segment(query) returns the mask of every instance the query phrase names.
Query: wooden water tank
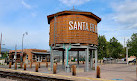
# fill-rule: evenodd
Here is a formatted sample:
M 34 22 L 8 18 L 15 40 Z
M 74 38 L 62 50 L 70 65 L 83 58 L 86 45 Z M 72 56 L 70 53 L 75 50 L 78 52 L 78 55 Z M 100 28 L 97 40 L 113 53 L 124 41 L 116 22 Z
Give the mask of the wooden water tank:
M 97 16 L 90 12 L 73 11 L 63 11 L 61 12 L 60 12 L 50 15 L 47 16 L 48 20 L 48 24 L 50 24 L 50 30 L 49 37 L 50 35 L 49 41 L 49 45 L 68 43 L 76 43 L 87 44 L 85 45 L 91 44 L 98 45 L 98 40 L 97 23 L 99 23 L 101 20 L 101 18 L 97 17 Z

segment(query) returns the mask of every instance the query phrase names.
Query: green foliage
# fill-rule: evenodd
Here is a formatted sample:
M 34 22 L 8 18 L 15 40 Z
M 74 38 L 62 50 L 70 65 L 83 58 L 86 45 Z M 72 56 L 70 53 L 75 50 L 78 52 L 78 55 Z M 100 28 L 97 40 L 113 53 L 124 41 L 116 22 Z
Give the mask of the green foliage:
M 6 51 L 3 56 L 3 58 L 5 58 L 9 55 L 8 54 Z
M 124 50 L 122 44 L 121 45 L 115 37 L 111 38 L 109 42 L 108 43 L 104 35 L 102 36 L 99 35 L 98 40 L 98 44 L 99 42 L 98 47 L 98 58 L 101 59 L 104 57 L 108 58 L 109 57 L 116 58 L 120 58 L 124 57 Z
M 129 54 L 128 52 L 129 56 L 133 56 L 133 55 L 137 57 L 137 33 L 133 33 L 132 37 L 131 35 L 131 40 L 128 39 L 127 44 L 128 47 L 130 47 L 129 52 Z
M 120 56 L 123 52 L 123 48 L 122 43 L 121 45 L 119 41 L 118 43 L 118 41 L 114 36 L 112 39 L 111 37 L 109 44 L 108 43 L 109 56 L 113 58 L 119 58 Z
M 104 57 L 107 57 L 108 56 L 107 49 L 107 43 L 106 39 L 104 35 L 102 36 L 99 35 L 98 40 L 98 58 L 101 59 Z

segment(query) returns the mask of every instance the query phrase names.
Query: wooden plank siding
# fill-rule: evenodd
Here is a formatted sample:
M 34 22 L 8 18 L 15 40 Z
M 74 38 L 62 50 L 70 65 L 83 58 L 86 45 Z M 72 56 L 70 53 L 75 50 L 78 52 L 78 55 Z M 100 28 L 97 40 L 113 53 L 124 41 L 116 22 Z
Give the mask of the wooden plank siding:
M 89 44 L 93 44 L 98 45 L 98 34 L 95 32 L 85 30 L 69 30 L 69 21 L 71 21 L 76 22 L 74 21 L 80 22 L 84 22 L 88 23 L 88 29 L 90 29 L 90 23 L 92 23 L 93 24 L 97 26 L 97 22 L 98 23 L 97 19 L 87 16 L 76 13 L 78 14 L 75 14 L 73 13 L 72 15 L 71 13 L 68 15 L 69 14 L 65 15 L 56 16 L 56 24 L 54 18 L 53 17 L 50 21 L 50 31 L 49 35 L 50 35 L 49 41 L 49 45 L 53 45 L 54 43 L 54 32 L 55 34 L 55 44 L 71 43 L 79 43 L 88 45 Z M 48 18 L 49 18 L 53 15 L 49 15 Z M 55 25 L 55 33 L 54 30 L 54 23 Z M 94 31 L 95 31 L 95 26 L 94 27 Z M 84 13 L 85 12 L 81 13 L 84 14 Z M 101 19 L 100 20 L 101 22 Z

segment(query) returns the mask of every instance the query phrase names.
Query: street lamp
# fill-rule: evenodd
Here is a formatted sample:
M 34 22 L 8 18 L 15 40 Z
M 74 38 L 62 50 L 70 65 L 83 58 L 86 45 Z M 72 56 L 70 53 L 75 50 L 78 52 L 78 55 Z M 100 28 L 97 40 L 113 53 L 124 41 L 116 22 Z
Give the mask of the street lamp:
M 22 41 L 22 53 L 21 58 L 21 62 L 23 62 L 23 40 L 25 35 L 28 35 L 28 32 L 26 32 L 23 34 Z

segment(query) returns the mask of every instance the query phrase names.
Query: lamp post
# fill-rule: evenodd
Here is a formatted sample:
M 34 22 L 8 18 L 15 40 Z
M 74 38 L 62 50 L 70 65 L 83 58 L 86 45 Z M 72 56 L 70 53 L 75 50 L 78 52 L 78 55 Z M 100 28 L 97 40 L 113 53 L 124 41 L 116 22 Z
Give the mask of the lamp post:
M 16 50 L 17 46 L 16 44 L 15 46 L 15 50 L 14 59 L 15 63 L 17 60 L 17 48 Z
M 2 57 L 1 50 L 1 45 L 5 45 L 6 44 L 2 44 L 2 32 L 1 34 L 0 45 L 0 57 Z
M 28 35 L 28 32 L 26 32 L 23 34 L 22 41 L 22 53 L 21 58 L 21 62 L 23 62 L 23 40 L 25 35 Z

